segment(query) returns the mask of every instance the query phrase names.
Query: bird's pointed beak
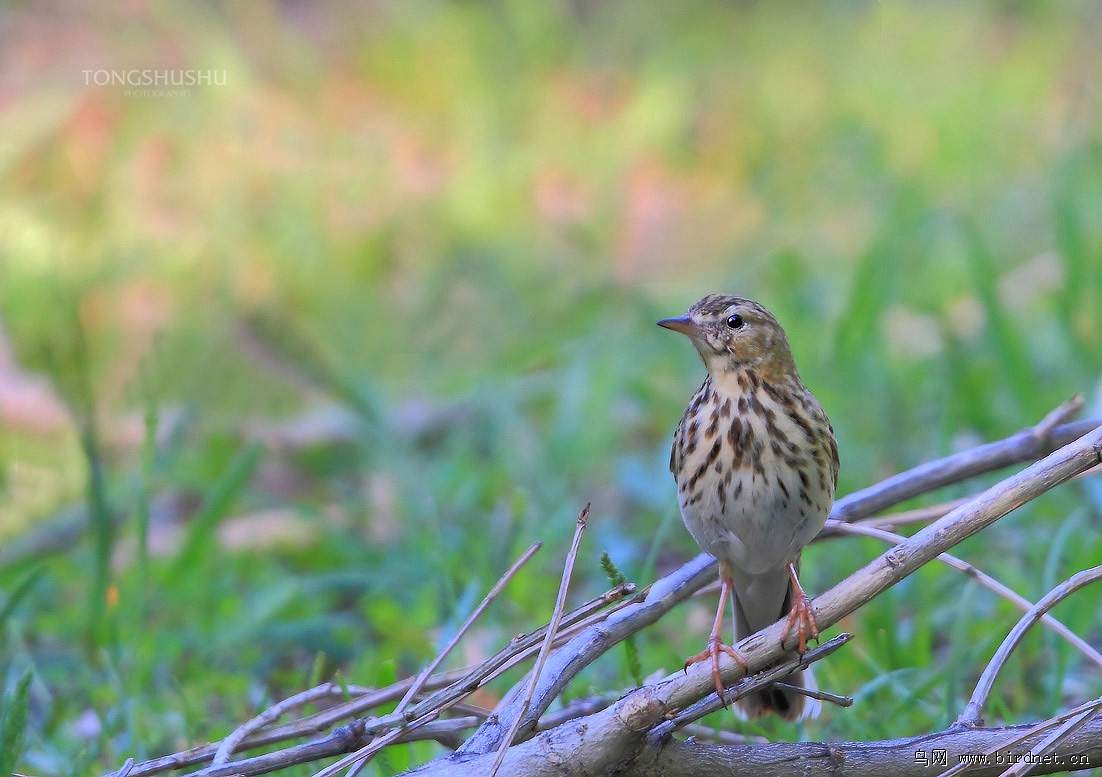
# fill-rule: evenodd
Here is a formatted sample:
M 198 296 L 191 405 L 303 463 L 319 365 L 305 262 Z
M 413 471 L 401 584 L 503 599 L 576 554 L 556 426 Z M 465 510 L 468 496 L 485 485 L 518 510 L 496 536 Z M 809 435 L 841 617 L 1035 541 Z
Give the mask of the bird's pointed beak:
M 661 320 L 657 322 L 657 325 L 686 335 L 690 337 L 696 337 L 700 332 L 698 325 L 693 322 L 688 316 L 681 316 Z

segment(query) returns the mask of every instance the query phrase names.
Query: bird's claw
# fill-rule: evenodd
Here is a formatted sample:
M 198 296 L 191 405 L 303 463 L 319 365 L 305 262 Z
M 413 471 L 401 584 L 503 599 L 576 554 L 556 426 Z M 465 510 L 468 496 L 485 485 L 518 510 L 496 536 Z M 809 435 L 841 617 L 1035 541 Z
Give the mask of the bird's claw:
M 730 657 L 740 668 L 744 674 L 748 674 L 749 666 L 744 656 L 731 646 L 722 642 L 718 637 L 713 637 L 708 640 L 708 645 L 703 651 L 686 659 L 683 671 L 687 672 L 689 666 L 709 659 L 711 663 L 711 673 L 717 694 L 726 707 L 724 696 L 725 688 L 723 684 L 719 666 L 719 657 L 721 653 Z
M 794 598 L 792 606 L 788 614 L 782 644 L 795 631 L 797 639 L 797 649 L 800 654 L 806 653 L 808 638 L 818 641 L 820 633 L 809 598 L 804 593 L 800 592 Z

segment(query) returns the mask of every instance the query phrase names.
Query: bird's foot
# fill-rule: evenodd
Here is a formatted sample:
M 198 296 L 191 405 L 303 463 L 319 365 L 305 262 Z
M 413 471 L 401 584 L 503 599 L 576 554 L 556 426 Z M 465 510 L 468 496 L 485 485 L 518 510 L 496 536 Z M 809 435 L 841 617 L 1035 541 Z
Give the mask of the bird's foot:
M 703 651 L 685 660 L 684 671 L 688 670 L 689 666 L 708 660 L 711 662 L 711 673 L 718 697 L 723 700 L 724 687 L 719 667 L 719 656 L 726 653 L 741 669 L 744 674 L 748 674 L 749 666 L 744 656 L 731 646 L 722 642 L 717 636 L 709 638 L 707 647 Z
M 801 590 L 793 598 L 792 607 L 788 614 L 782 644 L 795 631 L 797 639 L 797 649 L 800 654 L 806 652 L 807 643 L 810 638 L 818 641 L 820 634 L 809 597 Z

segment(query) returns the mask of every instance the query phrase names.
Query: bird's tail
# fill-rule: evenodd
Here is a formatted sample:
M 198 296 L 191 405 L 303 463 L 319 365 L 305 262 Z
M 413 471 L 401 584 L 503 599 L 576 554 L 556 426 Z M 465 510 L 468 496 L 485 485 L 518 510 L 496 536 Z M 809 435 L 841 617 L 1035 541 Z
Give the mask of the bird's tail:
M 772 712 L 789 721 L 817 717 L 821 709 L 821 703 L 802 694 L 770 685 L 738 700 L 736 704 L 739 712 L 750 720 Z M 776 599 L 765 594 L 759 585 L 752 586 L 758 591 L 749 591 L 749 596 L 741 595 L 736 584 L 733 598 L 734 610 L 734 634 L 735 642 L 786 616 L 792 604 L 792 594 L 786 571 L 782 569 L 778 574 L 784 578 L 785 593 L 779 612 L 775 607 L 765 607 L 770 599 L 775 605 Z M 782 682 L 812 690 L 818 690 L 810 668 L 789 675 Z M 769 588 L 775 588 L 780 580 L 770 580 Z

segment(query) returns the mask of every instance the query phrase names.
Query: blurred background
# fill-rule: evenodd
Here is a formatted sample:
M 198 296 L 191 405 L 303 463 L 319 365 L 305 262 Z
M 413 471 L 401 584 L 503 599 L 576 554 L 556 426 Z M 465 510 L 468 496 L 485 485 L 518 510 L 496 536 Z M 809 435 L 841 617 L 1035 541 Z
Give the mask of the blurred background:
M 711 291 L 750 295 L 773 309 L 789 332 L 803 377 L 830 413 L 840 441 L 842 494 L 927 459 L 1016 432 L 1077 391 L 1096 416 L 1102 340 L 1102 9 L 1092 2 L 854 3 L 701 2 L 682 7 L 582 0 L 411 1 L 362 3 L 7 3 L 0 11 L 0 702 L 8 731 L 26 730 L 3 766 L 36 775 L 92 774 L 220 737 L 274 700 L 329 678 L 371 686 L 413 673 L 437 652 L 504 569 L 533 540 L 546 544 L 449 662 L 465 666 L 548 619 L 576 512 L 588 500 L 595 506 L 570 593 L 574 604 L 610 587 L 598 559 L 605 551 L 628 579 L 645 584 L 698 552 L 681 525 L 667 465 L 670 435 L 704 370 L 688 342 L 653 325 Z M 803 726 L 743 723 L 721 711 L 708 724 L 778 739 L 877 738 L 921 733 L 951 722 L 1018 612 L 958 573 L 929 566 L 842 624 L 858 639 L 819 666 L 820 686 L 858 700 Z M 1090 478 L 1058 489 L 961 547 L 960 554 L 1033 599 L 1076 570 L 1102 562 L 1102 487 Z M 991 702 L 989 721 L 1034 719 L 1102 692 L 1098 675 L 1063 643 L 1037 628 L 1010 662 Z M 699 596 L 636 638 L 637 664 L 619 647 L 579 676 L 566 698 L 625 688 L 654 671 L 672 671 L 704 644 L 715 599 Z M 839 539 L 806 551 L 804 585 L 820 592 L 883 550 L 874 540 Z M 1086 591 L 1055 613 L 1098 645 L 1097 596 Z M 389 775 L 441 752 L 434 743 L 390 749 L 369 768 Z M 195 85 L 122 84 L 130 70 L 208 73 Z M 910 504 L 935 503 L 977 491 L 975 481 Z M 517 673 L 477 696 L 491 706 Z

